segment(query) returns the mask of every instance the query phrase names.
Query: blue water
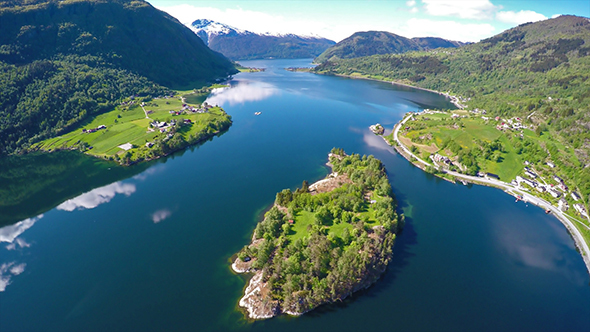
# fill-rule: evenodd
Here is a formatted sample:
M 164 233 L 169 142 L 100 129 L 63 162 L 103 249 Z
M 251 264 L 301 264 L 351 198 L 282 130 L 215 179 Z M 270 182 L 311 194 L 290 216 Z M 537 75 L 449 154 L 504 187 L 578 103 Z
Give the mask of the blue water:
M 263 60 L 242 62 L 245 66 L 268 67 L 266 72 L 237 74 L 229 89 L 211 94 L 208 102 L 222 106 L 235 120 L 228 132 L 213 140 L 137 170 L 138 175 L 105 185 L 74 198 L 64 196 L 62 204 L 40 215 L 0 229 L 0 331 L 337 331 L 389 330 L 410 331 L 590 331 L 590 277 L 565 228 L 555 219 L 536 207 L 518 203 L 498 189 L 455 185 L 431 176 L 414 167 L 368 130 L 368 126 L 378 122 L 390 128 L 407 112 L 450 105 L 439 95 L 395 87 L 391 84 L 290 72 L 281 68 L 308 65 L 310 60 Z M 394 258 L 383 277 L 374 286 L 340 303 L 324 306 L 299 318 L 282 317 L 256 322 L 248 322 L 237 304 L 248 278 L 230 272 L 230 257 L 248 242 L 258 219 L 281 189 L 298 187 L 303 180 L 315 181 L 327 175 L 327 154 L 332 147 L 342 147 L 349 153 L 373 154 L 384 162 L 407 225 L 396 241 Z M 88 181 L 107 176 L 105 169 L 102 175 L 87 175 Z

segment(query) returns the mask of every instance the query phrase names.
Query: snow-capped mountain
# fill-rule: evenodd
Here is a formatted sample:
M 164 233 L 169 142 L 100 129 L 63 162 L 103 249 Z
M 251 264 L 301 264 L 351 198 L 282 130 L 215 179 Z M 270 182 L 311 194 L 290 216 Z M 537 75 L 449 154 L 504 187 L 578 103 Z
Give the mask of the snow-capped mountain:
M 214 37 L 225 35 L 252 34 L 249 31 L 241 30 L 225 24 L 213 21 L 206 19 L 198 19 L 187 26 L 200 37 L 204 41 L 206 45 L 209 45 L 209 41 L 212 35 Z
M 199 19 L 187 25 L 194 32 L 213 50 L 221 53 L 233 60 L 244 59 L 277 58 L 313 58 L 320 54 L 336 42 L 320 37 L 299 36 L 293 34 L 275 35 L 267 33 L 263 34 L 259 34 L 244 30 L 238 29 L 228 25 L 206 19 Z

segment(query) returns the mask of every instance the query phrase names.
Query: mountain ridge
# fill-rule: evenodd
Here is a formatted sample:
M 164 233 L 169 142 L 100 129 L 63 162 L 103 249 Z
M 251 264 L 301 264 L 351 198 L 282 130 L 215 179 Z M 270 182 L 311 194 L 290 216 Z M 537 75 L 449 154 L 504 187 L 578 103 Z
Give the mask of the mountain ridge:
M 309 36 L 301 36 L 294 34 L 261 34 L 239 29 L 226 24 L 206 19 L 198 19 L 187 25 L 198 36 L 213 50 L 221 53 L 231 59 L 236 60 L 274 58 L 314 58 L 330 46 L 335 44 L 335 42 L 321 37 Z
M 462 42 L 448 40 L 436 37 L 420 37 L 408 38 L 386 31 L 361 31 L 355 33 L 334 45 L 318 56 L 314 61 L 318 63 L 334 58 L 346 59 L 379 54 L 403 53 L 411 51 L 420 51 L 443 47 L 446 48 L 458 47 L 467 44 Z

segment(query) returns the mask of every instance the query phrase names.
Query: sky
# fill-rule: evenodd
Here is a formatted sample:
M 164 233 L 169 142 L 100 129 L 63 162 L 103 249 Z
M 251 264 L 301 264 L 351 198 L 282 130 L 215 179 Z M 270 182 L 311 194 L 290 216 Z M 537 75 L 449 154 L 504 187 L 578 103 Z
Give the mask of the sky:
M 590 0 L 435 0 L 289 0 L 283 1 L 261 0 L 148 0 L 154 7 L 167 12 L 178 19 L 181 23 L 188 24 L 197 19 L 209 19 L 241 29 L 259 33 L 283 34 L 290 33 L 309 36 L 321 36 L 338 42 L 356 32 L 374 30 L 391 32 L 406 37 L 437 37 L 466 42 L 475 42 L 492 36 L 523 23 L 543 20 L 566 14 L 590 17 Z

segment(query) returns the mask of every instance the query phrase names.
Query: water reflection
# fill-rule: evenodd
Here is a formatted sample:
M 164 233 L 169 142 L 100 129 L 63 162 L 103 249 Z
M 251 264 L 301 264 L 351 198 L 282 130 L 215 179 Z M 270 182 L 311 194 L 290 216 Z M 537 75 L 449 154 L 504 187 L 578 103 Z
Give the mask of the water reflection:
M 507 259 L 515 265 L 533 268 L 562 274 L 566 275 L 568 279 L 577 284 L 583 284 L 586 276 L 582 275 L 579 270 L 574 268 L 576 262 L 567 254 L 572 248 L 571 241 L 563 228 L 559 228 L 555 221 L 550 221 L 549 226 L 543 230 L 533 234 L 529 234 L 526 230 L 526 225 L 516 222 L 499 225 L 495 232 L 496 240 Z M 556 237 L 561 240 L 556 241 Z
M 154 212 L 151 216 L 151 218 L 154 223 L 158 223 L 166 219 L 171 216 L 172 212 L 168 209 L 162 209 Z
M 0 266 L 0 292 L 3 292 L 10 283 L 13 276 L 16 276 L 24 272 L 26 265 L 25 263 L 18 264 L 14 261 L 9 263 L 5 263 Z
M 363 140 L 369 147 L 377 149 L 386 151 L 392 154 L 395 154 L 393 149 L 384 141 L 382 137 L 376 135 L 369 131 L 365 131 L 363 134 Z
M 239 81 L 237 84 L 229 88 L 221 88 L 212 90 L 211 95 L 207 98 L 206 102 L 212 105 L 223 105 L 228 104 L 230 105 L 241 104 L 248 101 L 258 101 L 263 100 L 280 92 L 277 88 L 270 84 L 261 82 Z
M 17 243 L 21 248 L 31 246 L 23 240 L 16 238 L 19 236 L 25 231 L 34 225 L 37 221 L 43 217 L 43 214 L 40 215 L 33 218 L 29 218 L 16 223 L 16 224 L 11 225 L 0 228 L 0 242 L 6 242 L 11 243 L 6 247 L 9 251 L 15 249 L 15 239 L 17 239 Z
M 34 225 L 37 221 L 43 217 L 43 215 L 38 216 L 33 218 L 29 218 L 12 225 L 7 226 L 0 228 L 0 242 L 5 242 L 9 243 L 5 248 L 9 251 L 15 250 L 18 248 L 27 248 L 32 245 L 19 237 L 19 236 Z M 6 263 L 2 263 L 0 266 L 0 292 L 4 292 L 6 288 L 11 282 L 13 277 L 22 274 L 26 268 L 26 263 L 18 263 L 15 259 Z
M 57 206 L 57 210 L 72 211 L 76 209 L 91 209 L 96 207 L 101 204 L 110 202 L 117 194 L 124 194 L 125 196 L 129 196 L 137 190 L 135 184 L 117 182 L 103 187 L 97 188 L 91 191 L 69 200 Z

